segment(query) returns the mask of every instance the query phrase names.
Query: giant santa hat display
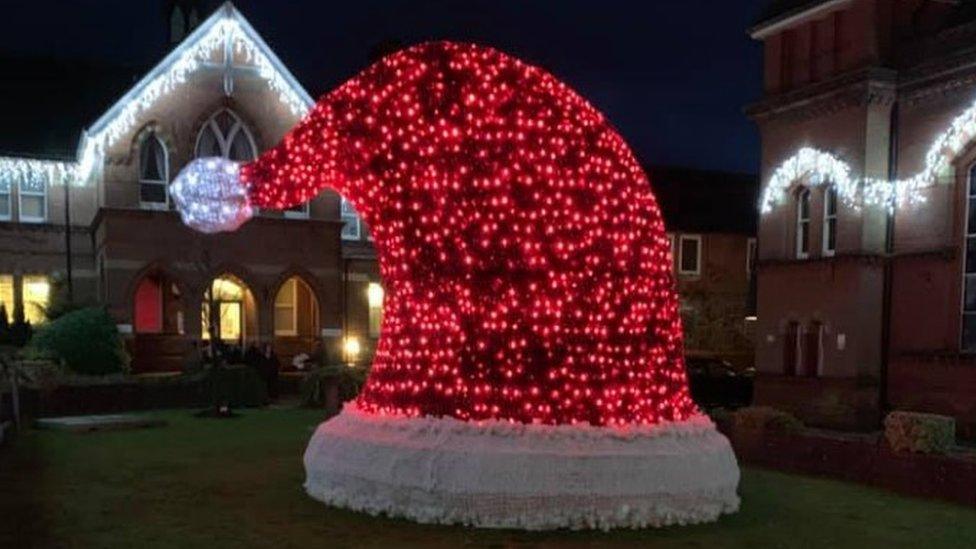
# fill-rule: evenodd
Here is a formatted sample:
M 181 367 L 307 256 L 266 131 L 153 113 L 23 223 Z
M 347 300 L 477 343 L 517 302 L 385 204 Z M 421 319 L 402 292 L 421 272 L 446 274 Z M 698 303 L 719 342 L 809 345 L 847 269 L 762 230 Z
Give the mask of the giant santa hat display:
M 683 340 L 668 237 L 649 181 L 623 139 L 594 107 L 551 74 L 487 47 L 438 41 L 415 46 L 386 57 L 325 96 L 278 145 L 244 166 L 218 159 L 194 160 L 174 182 L 170 189 L 186 224 L 206 232 L 234 230 L 250 217 L 252 207 L 284 209 L 310 200 L 325 188 L 335 189 L 351 202 L 372 230 L 386 292 L 381 335 L 366 385 L 357 399 L 318 427 L 305 452 L 306 490 L 314 498 L 342 507 L 429 522 L 532 529 L 644 527 L 711 521 L 738 508 L 738 467 L 729 443 L 690 398 L 683 356 Z

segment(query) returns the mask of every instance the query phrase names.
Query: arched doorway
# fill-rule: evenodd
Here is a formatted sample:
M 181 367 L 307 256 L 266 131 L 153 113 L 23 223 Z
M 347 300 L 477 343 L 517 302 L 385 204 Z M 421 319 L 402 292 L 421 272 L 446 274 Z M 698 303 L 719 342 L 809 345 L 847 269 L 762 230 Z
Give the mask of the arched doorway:
M 319 349 L 320 333 L 318 301 L 312 288 L 300 277 L 292 276 L 283 282 L 276 293 L 274 303 L 274 348 L 283 367 L 287 369 L 292 368 L 292 361 L 295 356 L 303 353 L 313 357 Z
M 233 275 L 225 274 L 215 278 L 204 293 L 201 308 L 201 335 L 204 340 L 217 339 L 228 345 L 243 347 L 257 337 L 257 306 L 252 293 L 245 283 Z
M 138 279 L 132 295 L 133 359 L 133 372 L 140 373 L 178 371 L 181 367 L 186 350 L 183 294 L 177 281 L 160 270 L 150 270 Z

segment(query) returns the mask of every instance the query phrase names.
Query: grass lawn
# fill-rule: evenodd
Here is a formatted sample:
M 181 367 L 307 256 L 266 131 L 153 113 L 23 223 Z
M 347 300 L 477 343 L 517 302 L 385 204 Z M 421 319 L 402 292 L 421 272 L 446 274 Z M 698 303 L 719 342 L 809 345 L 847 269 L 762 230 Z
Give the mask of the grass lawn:
M 381 519 L 327 507 L 307 497 L 303 491 L 302 451 L 322 412 L 306 410 L 251 410 L 232 420 L 197 419 L 188 411 L 167 411 L 154 414 L 170 421 L 166 428 L 81 434 L 51 431 L 30 431 L 0 450 L 0 548 L 149 548 L 334 547 L 704 547 L 809 547 L 813 548 L 976 547 L 976 509 L 905 498 L 854 485 L 752 469 L 742 472 L 743 510 L 714 524 L 644 531 L 531 533 L 417 525 L 399 520 Z

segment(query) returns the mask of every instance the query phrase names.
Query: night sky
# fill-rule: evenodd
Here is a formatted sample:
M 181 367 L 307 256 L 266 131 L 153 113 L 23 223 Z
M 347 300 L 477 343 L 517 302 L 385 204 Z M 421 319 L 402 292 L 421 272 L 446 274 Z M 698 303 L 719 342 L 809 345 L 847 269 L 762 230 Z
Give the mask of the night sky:
M 240 0 L 234 3 L 314 97 L 327 91 L 367 66 L 371 51 L 380 43 L 399 42 L 407 45 L 429 39 L 459 39 L 493 46 L 546 68 L 578 90 L 607 115 L 645 162 L 754 173 L 758 170 L 759 144 L 755 127 L 742 112 L 743 106 L 759 98 L 761 90 L 761 47 L 745 35 L 760 8 L 762 0 L 537 1 L 467 0 L 450 1 L 358 0 L 335 2 L 307 0 Z M 88 0 L 62 1 L 2 1 L 6 23 L 0 37 L 0 56 L 55 56 L 150 67 L 166 52 L 166 25 L 162 0 Z M 206 15 L 217 3 L 209 1 Z

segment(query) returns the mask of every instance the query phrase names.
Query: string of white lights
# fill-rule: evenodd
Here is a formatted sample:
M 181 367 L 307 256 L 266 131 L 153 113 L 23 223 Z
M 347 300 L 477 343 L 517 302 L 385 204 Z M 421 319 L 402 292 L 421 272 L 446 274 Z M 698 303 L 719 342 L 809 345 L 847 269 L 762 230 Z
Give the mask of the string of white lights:
M 767 183 L 759 204 L 761 213 L 768 213 L 777 205 L 783 202 L 791 185 L 805 179 L 805 184 L 818 185 L 828 182 L 836 186 L 839 196 L 847 204 L 856 209 L 865 206 L 882 207 L 890 211 L 898 207 L 926 202 L 924 190 L 939 181 L 939 176 L 952 168 L 952 163 L 965 146 L 976 138 L 976 102 L 952 121 L 948 128 L 936 137 L 926 154 L 924 168 L 911 177 L 894 181 L 874 178 L 851 179 L 851 165 L 826 152 L 811 148 L 802 148 L 778 166 Z

